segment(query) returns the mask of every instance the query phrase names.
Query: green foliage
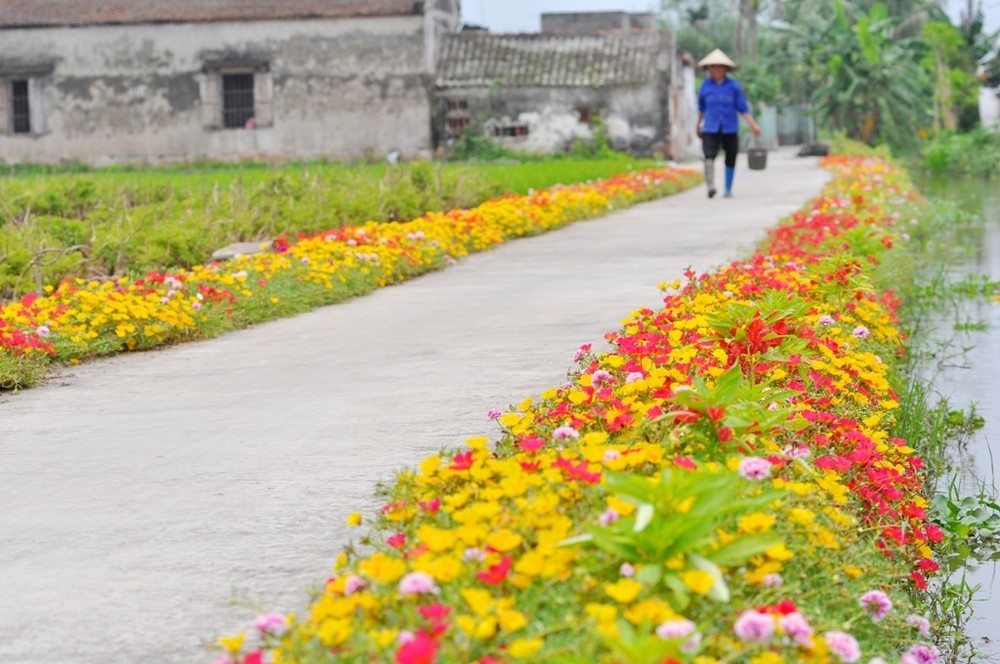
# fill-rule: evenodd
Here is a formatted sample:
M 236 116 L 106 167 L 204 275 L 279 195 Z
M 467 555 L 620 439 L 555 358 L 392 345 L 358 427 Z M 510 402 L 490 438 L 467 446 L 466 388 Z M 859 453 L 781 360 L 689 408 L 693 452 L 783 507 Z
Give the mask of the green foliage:
M 209 164 L 158 169 L 114 168 L 81 173 L 44 174 L 33 171 L 0 180 L 0 300 L 13 298 L 72 277 L 91 278 L 190 267 L 208 262 L 213 251 L 236 241 L 269 241 L 280 234 L 313 233 L 369 221 L 386 222 L 414 220 L 427 212 L 470 207 L 506 193 L 523 193 L 557 184 L 591 180 L 656 163 L 598 149 L 587 158 L 533 156 L 530 160 L 445 164 L 418 162 L 394 165 L 381 163 L 349 165 L 317 162 L 271 167 L 261 164 Z
M 980 128 L 971 132 L 959 134 L 945 134 L 924 144 L 920 151 L 923 168 L 934 174 L 941 175 L 968 175 L 992 178 L 1000 176 L 1000 133 L 993 132 Z
M 720 568 L 734 568 L 782 542 L 780 536 L 771 532 L 739 536 L 720 546 L 714 546 L 717 529 L 731 525 L 738 516 L 773 507 L 774 502 L 784 499 L 784 492 L 773 490 L 750 490 L 750 482 L 731 472 L 664 470 L 653 483 L 646 477 L 637 474 L 605 472 L 607 492 L 636 506 L 634 514 L 605 526 L 593 525 L 588 528 L 588 533 L 565 541 L 564 545 L 588 543 L 617 559 L 637 566 L 636 579 L 644 583 L 662 585 L 675 609 L 681 611 L 691 602 L 691 593 L 677 572 L 664 563 L 683 560 L 683 567 L 698 569 L 711 575 L 713 583 L 706 596 L 723 604 L 729 601 L 729 590 Z

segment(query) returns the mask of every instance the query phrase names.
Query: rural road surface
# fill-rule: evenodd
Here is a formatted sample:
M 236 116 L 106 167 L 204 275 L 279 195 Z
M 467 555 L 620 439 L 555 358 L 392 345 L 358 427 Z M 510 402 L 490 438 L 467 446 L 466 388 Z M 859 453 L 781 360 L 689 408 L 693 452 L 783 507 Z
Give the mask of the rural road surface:
M 325 579 L 337 551 L 359 533 L 343 526 L 350 511 L 372 511 L 375 484 L 443 447 L 460 445 L 468 436 L 497 434 L 486 414 L 563 382 L 575 349 L 588 341 L 596 345 L 632 310 L 662 302 L 656 284 L 680 277 L 689 265 L 701 273 L 749 253 L 768 228 L 818 194 L 829 173 L 789 148 L 770 153 L 766 171 L 749 171 L 741 154 L 734 199 L 707 199 L 703 187 L 466 258 L 454 267 L 342 304 L 202 342 L 97 361 L 55 372 L 40 388 L 0 396 L 0 663 L 193 664 L 214 658 L 207 648 L 219 634 L 248 628 L 257 612 L 302 610 L 308 587 Z

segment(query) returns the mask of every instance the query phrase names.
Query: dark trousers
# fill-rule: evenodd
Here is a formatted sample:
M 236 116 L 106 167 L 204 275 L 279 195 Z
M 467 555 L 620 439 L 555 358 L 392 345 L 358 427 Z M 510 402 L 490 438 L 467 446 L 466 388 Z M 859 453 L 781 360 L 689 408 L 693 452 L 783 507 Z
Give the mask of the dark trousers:
M 735 168 L 739 145 L 738 134 L 734 133 L 730 134 L 720 132 L 712 134 L 703 134 L 702 139 L 704 158 L 714 160 L 718 154 L 720 147 L 723 151 L 725 156 L 725 166 L 731 168 Z

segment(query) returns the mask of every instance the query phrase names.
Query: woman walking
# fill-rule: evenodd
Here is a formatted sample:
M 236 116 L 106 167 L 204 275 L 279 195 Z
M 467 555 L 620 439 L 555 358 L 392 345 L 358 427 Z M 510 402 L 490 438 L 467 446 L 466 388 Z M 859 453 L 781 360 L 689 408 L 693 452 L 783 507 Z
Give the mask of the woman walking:
M 740 114 L 744 118 L 755 136 L 761 135 L 761 129 L 752 116 L 740 84 L 727 75 L 737 68 L 735 64 L 721 49 L 716 49 L 698 63 L 700 67 L 707 69 L 709 75 L 701 85 L 698 98 L 698 109 L 697 136 L 702 139 L 706 183 L 708 188 L 708 197 L 713 198 L 716 193 L 714 178 L 714 161 L 720 149 L 724 151 L 725 171 L 725 182 L 724 197 L 731 197 L 739 144 L 738 135 Z

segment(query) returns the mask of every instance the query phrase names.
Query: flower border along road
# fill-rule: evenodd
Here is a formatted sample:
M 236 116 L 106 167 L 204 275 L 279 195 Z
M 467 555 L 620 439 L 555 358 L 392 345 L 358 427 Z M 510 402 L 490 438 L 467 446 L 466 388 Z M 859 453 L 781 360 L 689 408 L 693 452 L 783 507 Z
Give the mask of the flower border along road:
M 416 469 L 399 474 L 380 512 L 369 517 L 364 551 L 345 550 L 320 595 L 302 615 L 262 615 L 252 633 L 221 638 L 221 662 L 505 662 L 516 661 L 595 662 L 934 662 L 939 656 L 919 608 L 927 575 L 937 570 L 931 547 L 943 534 L 928 521 L 918 458 L 904 441 L 890 436 L 898 404 L 889 382 L 894 360 L 903 350 L 891 294 L 875 292 L 871 275 L 904 237 L 894 223 L 916 205 L 909 179 L 890 162 L 874 158 L 829 158 L 836 176 L 819 198 L 772 230 L 766 245 L 750 258 L 671 286 L 660 311 L 638 310 L 608 339 L 613 351 L 598 355 L 582 346 L 571 380 L 505 413 L 491 411 L 504 432 L 492 447 L 485 437 L 469 439 L 465 450 L 430 456 Z
M 273 242 L 274 252 L 241 256 L 231 262 L 215 263 L 172 273 L 152 273 L 135 280 L 127 278 L 101 282 L 78 279 L 47 288 L 43 296 L 33 294 L 0 308 L 0 390 L 29 386 L 41 378 L 53 360 L 75 362 L 89 357 L 143 349 L 210 336 L 261 321 L 297 313 L 354 296 L 454 263 L 460 257 L 490 248 L 511 239 L 542 233 L 578 220 L 596 217 L 615 209 L 681 191 L 700 183 L 701 175 L 688 168 L 666 168 L 627 173 L 595 181 L 495 199 L 471 209 L 429 214 L 408 223 L 369 223 L 299 238 L 292 244 L 284 235 Z

